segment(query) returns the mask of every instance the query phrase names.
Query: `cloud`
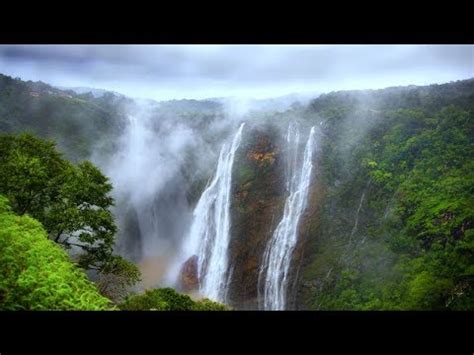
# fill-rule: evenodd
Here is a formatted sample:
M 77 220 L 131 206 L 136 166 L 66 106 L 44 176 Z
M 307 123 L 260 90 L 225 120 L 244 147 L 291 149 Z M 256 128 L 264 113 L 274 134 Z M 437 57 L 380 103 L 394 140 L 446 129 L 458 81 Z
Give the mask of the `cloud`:
M 27 80 L 40 80 L 60 86 L 86 86 L 114 90 L 131 96 L 157 99 L 222 97 L 227 96 L 245 96 L 258 98 L 284 95 L 293 92 L 324 92 L 343 89 L 378 88 L 397 85 L 438 83 L 474 77 L 474 45 L 326 45 L 322 46 L 306 45 L 25 45 L 13 46 L 0 46 L 0 72 Z

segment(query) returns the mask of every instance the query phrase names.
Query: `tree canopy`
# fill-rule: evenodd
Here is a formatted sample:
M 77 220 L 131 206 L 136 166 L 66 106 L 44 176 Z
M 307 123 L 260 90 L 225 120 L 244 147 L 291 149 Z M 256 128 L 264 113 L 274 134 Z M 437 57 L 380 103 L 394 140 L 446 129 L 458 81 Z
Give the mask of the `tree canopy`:
M 13 213 L 6 198 L 0 195 L 0 309 L 7 310 L 105 310 L 112 309 L 110 300 L 100 295 L 94 283 L 90 282 L 84 272 L 71 262 L 66 252 L 48 238 L 45 231 L 39 222 L 28 216 L 19 216 Z
M 171 288 L 163 288 L 159 289 L 155 289 L 147 290 L 142 294 L 128 296 L 123 303 L 119 305 L 119 308 L 123 310 L 149 310 L 172 311 L 220 311 L 229 310 L 226 306 L 212 301 L 208 299 L 204 299 L 197 301 L 192 300 L 188 295 L 180 294 Z
M 374 95 L 379 109 L 375 114 L 366 108 L 367 100 L 355 103 L 337 94 L 328 95 L 313 103 L 313 108 L 327 119 L 322 159 L 322 179 L 329 186 L 321 215 L 323 229 L 313 243 L 314 260 L 306 269 L 305 280 L 320 279 L 320 289 L 316 292 L 305 291 L 308 302 L 314 309 L 399 310 L 468 310 L 474 308 L 474 233 L 474 164 L 474 118 L 468 93 L 472 91 L 472 87 L 458 97 L 454 95 L 453 101 L 459 104 L 442 106 L 431 95 L 417 96 L 419 89 L 411 93 L 413 100 L 397 95 Z M 347 252 L 333 246 L 334 235 L 341 241 L 345 238 L 344 230 L 351 230 L 355 207 L 361 202 L 361 195 L 366 197 L 361 213 L 358 231 Z M 452 93 L 440 97 L 444 103 Z M 392 105 L 397 99 L 401 101 Z
M 75 165 L 69 162 L 57 151 L 53 142 L 41 139 L 31 134 L 21 134 L 19 135 L 0 135 L 0 192 L 10 200 L 12 210 L 19 215 L 27 214 L 41 222 L 50 238 L 67 249 L 76 248 L 70 252 L 79 265 L 85 269 L 92 269 L 103 275 L 114 273 L 119 276 L 120 284 L 124 287 L 129 286 L 139 280 L 139 273 L 137 267 L 119 256 L 113 254 L 114 239 L 117 229 L 111 209 L 114 200 L 110 195 L 112 186 L 107 177 L 102 174 L 100 170 L 87 160 Z

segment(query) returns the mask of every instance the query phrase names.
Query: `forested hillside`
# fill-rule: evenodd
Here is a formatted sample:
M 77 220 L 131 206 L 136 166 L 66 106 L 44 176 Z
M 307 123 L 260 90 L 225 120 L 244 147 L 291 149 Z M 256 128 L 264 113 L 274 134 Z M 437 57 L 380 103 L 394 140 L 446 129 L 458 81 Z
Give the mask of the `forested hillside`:
M 311 103 L 307 115 L 315 114 L 324 120 L 324 139 L 318 178 L 324 193 L 321 210 L 308 239 L 305 262 L 299 290 L 299 308 L 375 310 L 384 309 L 451 309 L 460 310 L 474 308 L 473 282 L 474 278 L 474 164 L 474 79 L 449 84 L 358 92 L 342 92 L 323 95 Z
M 0 74 L 0 131 L 7 133 L 32 132 L 44 138 L 53 138 L 70 159 L 77 160 L 88 158 L 94 149 L 103 147 L 112 139 L 116 139 L 125 123 L 123 108 L 129 99 L 109 93 L 97 98 L 92 95 L 86 94 L 79 95 L 71 91 L 63 91 L 41 82 L 27 82 Z

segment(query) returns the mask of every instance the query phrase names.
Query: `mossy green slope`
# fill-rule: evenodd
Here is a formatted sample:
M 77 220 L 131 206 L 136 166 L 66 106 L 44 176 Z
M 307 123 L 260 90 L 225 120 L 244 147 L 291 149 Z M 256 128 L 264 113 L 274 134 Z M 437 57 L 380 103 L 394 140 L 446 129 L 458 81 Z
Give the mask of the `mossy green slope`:
M 45 231 L 39 222 L 28 216 L 17 216 L 11 212 L 6 199 L 0 195 L 0 309 L 5 310 L 106 310 L 111 309 L 110 301 L 99 294 L 95 285 L 89 281 L 83 271 L 75 266 L 70 260 L 66 252 L 52 241 L 48 239 Z

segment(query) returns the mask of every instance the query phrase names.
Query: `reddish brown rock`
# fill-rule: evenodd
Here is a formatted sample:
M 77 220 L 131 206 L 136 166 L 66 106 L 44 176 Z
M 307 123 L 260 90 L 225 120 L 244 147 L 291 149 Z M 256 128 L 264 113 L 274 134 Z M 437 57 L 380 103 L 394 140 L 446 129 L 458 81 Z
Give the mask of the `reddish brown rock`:
M 198 259 L 197 255 L 194 255 L 188 259 L 183 265 L 180 271 L 180 287 L 182 291 L 187 292 L 193 291 L 199 289 L 198 270 Z
M 246 144 L 238 151 L 235 164 L 236 169 L 233 178 L 233 194 L 231 212 L 232 216 L 231 233 L 231 239 L 229 245 L 229 261 L 233 271 L 228 294 L 228 303 L 236 309 L 249 310 L 257 309 L 258 285 L 259 269 L 262 255 L 276 225 L 281 217 L 285 200 L 284 185 L 284 167 L 282 162 L 280 150 L 277 145 L 279 133 L 270 129 L 258 127 L 248 133 Z

